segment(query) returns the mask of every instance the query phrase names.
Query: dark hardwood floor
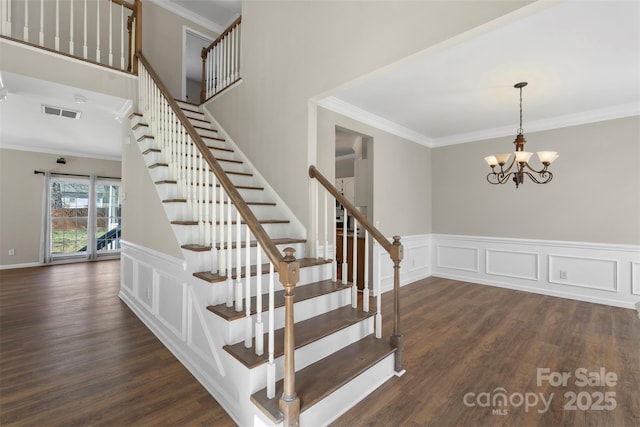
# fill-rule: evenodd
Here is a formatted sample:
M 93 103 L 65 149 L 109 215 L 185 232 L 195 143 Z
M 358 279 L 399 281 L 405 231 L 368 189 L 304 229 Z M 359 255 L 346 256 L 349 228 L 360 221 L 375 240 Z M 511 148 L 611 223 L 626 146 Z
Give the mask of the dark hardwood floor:
M 402 324 L 406 346 L 406 375 L 390 380 L 333 423 L 337 426 L 589 426 L 619 427 L 640 425 L 640 322 L 635 311 L 435 278 L 429 278 L 401 288 Z M 98 262 L 0 271 L 0 426 L 228 426 L 235 425 L 221 407 L 118 298 L 119 261 Z M 576 370 L 599 371 L 601 367 L 617 376 L 614 386 L 576 385 Z M 566 386 L 537 385 L 537 368 L 549 368 L 549 373 L 571 373 Z M 493 406 L 492 400 L 504 388 L 508 406 Z M 573 392 L 577 396 L 576 411 L 566 407 Z M 384 295 L 383 312 L 390 311 L 391 295 Z M 520 404 L 519 396 L 530 401 L 530 408 Z M 553 392 L 547 411 L 541 399 L 548 400 Z M 389 331 L 391 325 L 385 320 L 384 328 Z

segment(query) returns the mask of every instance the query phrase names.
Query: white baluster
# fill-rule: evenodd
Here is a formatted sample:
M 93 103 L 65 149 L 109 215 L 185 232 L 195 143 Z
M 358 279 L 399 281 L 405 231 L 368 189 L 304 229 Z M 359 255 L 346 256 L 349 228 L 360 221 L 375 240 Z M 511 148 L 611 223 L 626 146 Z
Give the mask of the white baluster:
M 274 347 L 274 321 L 275 323 L 274 314 L 275 309 L 274 306 L 274 269 L 273 264 L 269 261 L 269 291 L 268 314 L 268 351 L 267 380 L 267 398 L 272 399 L 275 397 L 275 376 Z
M 112 8 L 113 2 L 110 0 L 109 3 L 109 51 L 108 60 L 109 66 L 113 66 L 113 34 L 112 12 Z
M 69 53 L 74 56 L 74 40 L 73 42 L 74 34 L 74 1 L 70 1 L 70 22 L 69 43 Z
M 357 290 L 358 292 L 357 282 L 358 270 L 357 272 L 358 261 L 357 255 L 358 239 L 358 224 L 354 216 L 353 220 L 354 224 L 353 229 L 353 246 L 352 269 L 353 274 L 352 291 L 352 307 L 357 309 Z
M 382 275 L 381 267 L 381 263 L 379 257 L 376 260 L 377 271 L 376 284 L 376 308 L 377 310 L 375 318 L 375 332 L 376 338 L 381 339 L 382 337 L 382 321 L 381 308 L 382 304 L 381 297 L 381 273 Z
M 124 13 L 124 7 L 120 6 L 121 13 L 120 24 L 120 67 L 123 71 L 126 67 L 125 62 L 124 51 L 125 29 L 126 23 Z
M 363 271 L 364 279 L 363 302 L 363 311 L 368 312 L 370 308 L 369 305 L 370 290 L 369 289 L 369 241 L 370 237 L 368 231 L 365 231 L 365 242 L 364 265 L 364 273 Z
M 101 2 L 96 2 L 96 62 L 100 62 L 101 60 L 100 45 L 100 6 Z
M 232 231 L 232 220 L 231 200 L 227 195 L 227 216 L 226 214 L 227 230 L 226 259 L 227 263 L 227 291 L 228 295 L 227 302 L 227 307 L 232 307 L 234 299 L 234 286 L 232 276 L 232 246 L 233 240 Z M 223 190 L 222 185 L 221 187 L 221 193 Z M 221 223 L 224 224 L 222 220 L 221 219 Z
M 241 37 L 241 28 L 238 24 L 237 29 L 237 50 L 235 67 L 236 75 L 237 80 L 240 76 L 240 57 Z
M 328 195 L 326 191 L 324 191 L 324 259 L 327 260 L 329 259 L 329 241 L 328 237 L 329 221 L 328 214 L 329 210 L 328 201 Z M 333 221 L 335 221 L 335 214 L 333 218 Z
M 55 35 L 54 42 L 55 50 L 58 51 L 60 50 L 59 24 L 60 20 L 59 15 L 59 0 L 56 0 L 56 4 L 55 21 L 56 19 L 55 28 Z
M 257 251 L 256 258 L 257 271 L 256 280 L 257 284 L 256 289 L 256 310 L 257 312 L 255 330 L 255 349 L 256 355 L 261 356 L 264 352 L 264 325 L 262 319 L 262 313 L 263 309 L 262 300 L 262 272 L 261 268 L 262 260 L 262 248 L 258 243 L 256 250 Z
M 209 199 L 210 191 L 210 172 L 208 163 L 203 160 L 203 164 L 205 183 L 204 198 L 203 202 L 205 215 L 204 220 L 204 245 L 208 246 L 212 245 L 212 250 L 215 242 L 212 243 L 211 239 L 212 235 L 211 229 L 210 216 L 209 211 L 210 213 L 211 204 Z M 213 264 L 210 269 L 215 270 L 215 266 Z
M 241 248 L 242 244 L 241 233 L 241 220 L 240 213 L 236 210 L 236 254 L 236 275 L 235 298 L 235 302 L 236 304 L 235 309 L 238 313 L 242 311 L 242 306 L 243 302 L 242 297 L 242 283 L 241 279 L 242 267 L 242 255 Z
M 347 247 L 347 236 L 348 230 L 347 226 L 348 222 L 348 212 L 343 208 L 343 233 L 342 240 L 343 238 L 342 251 L 342 259 L 341 278 L 343 284 L 347 284 L 348 273 L 347 252 L 348 248 Z
M 44 44 L 44 0 L 41 0 L 40 5 L 40 26 L 39 39 L 39 43 L 42 47 Z
M 218 253 L 219 267 L 220 275 L 226 275 L 226 258 L 227 254 L 226 249 L 224 245 L 225 241 L 225 228 L 224 219 L 225 217 L 224 190 L 221 184 L 220 186 L 220 201 L 219 205 L 220 209 L 219 215 L 220 229 L 220 249 Z M 214 186 L 214 191 L 216 190 Z
M 210 235 L 212 249 L 211 252 L 211 258 L 212 264 L 211 271 L 214 272 L 219 271 L 218 249 L 217 244 L 217 227 L 218 229 L 217 220 L 217 191 L 216 184 L 217 180 L 215 175 L 211 170 L 211 180 L 212 182 L 211 189 L 208 188 L 208 192 L 210 191 L 212 195 L 211 200 L 210 206 L 211 214 L 211 230 L 210 228 L 211 237 Z M 222 247 L 222 241 L 219 246 Z M 224 271 L 221 273 L 224 274 Z
M 24 21 L 23 36 L 23 40 L 26 42 L 30 41 L 29 40 L 29 30 L 28 26 L 29 8 L 29 0 L 25 0 L 25 14 Z
M 204 164 L 202 155 L 198 151 L 198 181 L 199 185 L 198 202 L 198 236 L 199 236 L 198 240 L 200 245 L 205 245 L 204 236 L 204 224 L 203 217 L 204 213 L 203 211 L 204 205 L 203 201 L 204 197 Z
M 250 238 L 251 234 L 248 226 L 245 226 L 245 231 L 246 235 L 245 242 L 245 287 L 246 291 L 245 296 L 245 308 L 246 312 L 245 329 L 245 338 L 244 342 L 245 348 L 251 348 L 253 331 L 252 327 L 251 310 L 251 263 L 250 250 L 251 252 Z M 257 273 L 260 273 L 260 266 L 257 266 Z
M 84 20 L 83 33 L 84 37 L 83 42 L 83 58 L 86 59 L 88 58 L 87 34 L 87 0 L 84 0 L 84 13 L 83 22 Z
M 317 255 L 320 244 L 319 235 L 319 219 L 321 208 L 319 204 L 318 184 L 316 180 L 313 180 L 311 189 L 313 205 L 312 209 L 313 217 L 312 239 L 313 245 L 311 249 L 311 257 L 316 257 Z
M 332 279 L 335 283 L 337 280 L 337 269 L 338 265 L 337 258 L 337 235 L 336 237 L 337 226 L 334 230 L 332 226 L 332 234 L 331 238 L 333 245 L 335 262 L 332 263 L 332 268 L 333 270 L 332 275 Z M 337 213 L 336 200 L 332 198 L 333 202 L 332 207 L 332 218 L 337 218 Z M 332 222 L 334 225 L 335 227 L 335 222 Z

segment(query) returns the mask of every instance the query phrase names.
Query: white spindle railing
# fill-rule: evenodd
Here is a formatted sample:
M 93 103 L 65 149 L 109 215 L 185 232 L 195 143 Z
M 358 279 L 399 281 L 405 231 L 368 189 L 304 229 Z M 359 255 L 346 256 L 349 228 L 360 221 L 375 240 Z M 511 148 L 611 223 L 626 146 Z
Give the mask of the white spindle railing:
M 293 250 L 286 249 L 287 257 L 281 256 L 241 197 L 197 134 L 195 130 L 173 100 L 166 98 L 166 88 L 162 85 L 144 57 L 140 54 L 139 77 L 139 106 L 161 152 L 162 161 L 167 163 L 170 177 L 175 180 L 179 198 L 186 199 L 187 205 L 185 224 L 195 224 L 193 240 L 206 247 L 210 246 L 208 269 L 226 280 L 222 294 L 226 305 L 245 316 L 244 344 L 248 348 L 253 346 L 257 356 L 265 353 L 265 328 L 268 354 L 267 377 L 267 387 L 270 398 L 275 398 L 276 368 L 274 358 L 275 294 L 275 269 L 279 271 L 281 280 L 295 279 L 295 272 L 299 267 L 292 254 Z M 268 306 L 267 313 L 263 312 L 262 258 L 265 254 L 268 259 L 269 270 L 268 283 Z M 256 279 L 252 281 L 251 265 L 256 264 Z M 293 366 L 287 367 L 288 375 L 293 375 Z M 287 308 L 288 318 L 293 319 L 292 310 Z M 256 306 L 252 307 L 252 295 L 256 297 Z M 284 266 L 288 269 L 284 273 L 279 269 Z M 296 283 L 287 281 L 290 287 Z M 267 317 L 266 326 L 263 317 Z M 291 327 L 287 329 L 293 334 Z
M 132 19 L 135 26 L 135 0 L 0 0 L 2 4 L 0 11 L 1 32 L 2 36 L 29 43 L 37 31 L 37 46 L 53 50 L 67 55 L 76 56 L 76 43 L 82 43 L 82 51 L 78 53 L 80 58 L 125 71 L 130 71 L 135 43 L 130 42 L 126 24 Z M 76 25 L 76 13 L 81 14 L 82 25 Z M 101 39 L 103 32 L 108 35 L 108 40 Z M 135 38 L 136 31 L 131 31 L 131 39 Z M 104 49 L 108 49 L 108 55 L 102 55 Z M 33 23 L 37 23 L 36 29 L 29 26 Z M 23 28 L 14 33 L 13 28 Z M 129 58 L 129 64 L 125 59 Z M 114 60 L 119 57 L 120 61 Z
M 229 26 L 211 45 L 203 49 L 202 56 L 203 62 L 202 79 L 201 102 L 220 92 L 240 79 L 240 55 L 241 33 L 241 16 L 236 21 Z
M 358 308 L 358 282 L 363 283 L 362 296 L 362 310 L 368 313 L 371 309 L 371 297 L 376 296 L 375 333 L 377 338 L 382 338 L 381 289 L 381 269 L 380 260 L 376 258 L 374 265 L 376 274 L 374 284 L 370 277 L 370 257 L 373 240 L 384 243 L 381 248 L 392 254 L 392 262 L 394 257 L 401 259 L 401 249 L 398 252 L 399 238 L 392 244 L 374 227 L 366 219 L 357 207 L 344 198 L 338 190 L 312 166 L 310 170 L 310 176 L 317 179 L 318 183 L 314 186 L 312 191 L 317 212 L 315 216 L 315 225 L 312 231 L 312 241 L 319 241 L 319 235 L 323 234 L 324 245 L 323 256 L 328 259 L 328 242 L 327 233 L 333 232 L 337 210 L 336 206 L 340 204 L 343 208 L 342 228 L 340 233 L 334 232 L 332 238 L 335 256 L 333 281 L 337 280 L 337 272 L 339 269 L 341 282 L 346 285 L 351 283 L 351 303 L 354 308 Z M 358 240 L 364 241 L 361 256 L 364 262 L 362 267 L 358 266 L 359 249 Z M 321 196 L 317 189 L 325 190 Z M 342 246 L 342 252 L 338 253 L 338 246 Z

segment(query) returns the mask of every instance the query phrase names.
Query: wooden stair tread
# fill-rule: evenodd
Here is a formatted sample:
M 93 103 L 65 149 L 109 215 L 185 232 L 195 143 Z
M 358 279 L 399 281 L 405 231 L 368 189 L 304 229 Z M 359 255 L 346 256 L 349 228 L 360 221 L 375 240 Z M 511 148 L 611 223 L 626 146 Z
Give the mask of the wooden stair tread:
M 226 276 L 221 276 L 217 273 L 213 273 L 209 271 L 202 272 L 197 272 L 193 274 L 196 277 L 211 283 L 221 282 L 226 280 Z M 297 260 L 302 268 L 329 263 L 333 261 L 320 258 L 302 258 Z M 261 273 L 264 274 L 269 274 L 269 263 L 262 264 Z M 250 275 L 254 277 L 257 273 L 256 265 L 252 265 L 250 269 Z M 234 267 L 231 272 L 231 278 L 234 279 L 237 277 L 236 270 Z M 245 277 L 244 267 L 241 272 L 240 277 Z M 233 312 L 234 319 L 238 314 L 231 308 Z M 302 286 L 297 289 L 301 289 L 306 286 Z M 242 313 L 240 313 L 240 317 L 242 317 Z M 216 313 L 222 315 L 220 313 Z
M 343 284 L 329 279 L 296 287 L 295 292 L 295 302 L 302 301 L 345 289 L 351 288 L 351 284 Z M 212 306 L 207 306 L 208 310 L 228 321 L 244 318 L 246 314 L 244 310 L 245 305 L 243 300 L 243 311 L 237 313 L 234 307 L 227 307 L 225 303 Z M 284 290 L 280 284 L 275 285 L 281 290 L 274 292 L 274 304 L 275 308 L 284 306 Z M 257 299 L 254 295 L 251 299 L 252 308 L 251 313 L 256 314 Z M 262 300 L 263 311 L 268 310 L 268 296 L 263 295 Z
M 250 201 L 246 201 L 244 202 L 248 205 L 261 206 L 276 206 L 276 202 L 262 202 Z M 177 199 L 166 199 L 161 202 L 163 203 L 186 203 L 188 199 L 179 198 L 175 198 Z M 219 199 L 216 203 L 216 204 L 220 205 L 220 203 Z M 213 201 L 209 201 L 210 204 Z M 231 204 L 234 205 L 234 203 Z
M 211 250 L 211 245 L 208 246 L 196 244 L 186 244 L 181 246 L 182 249 L 189 250 L 196 252 L 202 252 Z M 305 239 L 285 238 L 271 239 L 277 245 L 293 244 L 300 243 L 304 243 L 307 241 Z M 250 247 L 257 247 L 257 241 L 250 241 Z M 243 240 L 241 247 L 246 248 L 246 244 Z M 235 249 L 237 246 L 235 242 L 234 242 L 231 249 Z M 220 249 L 221 244 L 217 244 L 215 248 Z
M 145 139 L 155 139 L 155 137 L 151 135 L 142 135 L 141 137 L 137 139 L 137 142 L 140 142 Z
M 218 130 L 201 126 L 195 125 L 192 126 L 198 131 L 198 130 L 202 130 L 209 131 L 216 133 L 217 135 L 218 131 Z
M 206 140 L 209 140 L 221 142 L 227 141 L 223 138 L 207 136 L 204 136 L 200 135 L 204 142 L 207 143 Z M 233 152 L 234 150 L 230 148 L 213 146 L 208 146 L 208 148 L 226 151 Z
M 261 224 L 286 224 L 290 222 L 289 220 L 277 219 L 265 219 L 257 221 Z M 194 226 L 199 224 L 199 222 L 194 220 L 173 220 L 170 224 L 177 225 L 181 225 Z M 237 224 L 237 221 L 232 221 L 231 224 Z M 220 221 L 216 221 L 216 225 L 220 225 Z M 226 221 L 223 223 L 226 225 L 230 222 Z M 246 224 L 244 220 L 240 224 Z M 211 223 L 211 221 L 208 222 Z
M 228 175 L 235 175 L 251 177 L 253 176 L 253 174 L 248 172 L 244 172 L 228 171 L 223 171 Z M 162 167 L 169 167 L 169 164 L 165 162 L 158 162 L 148 166 L 149 170 L 150 169 Z M 197 168 L 190 167 L 186 169 L 200 171 L 201 169 L 202 168 L 196 167 Z M 142 153 L 145 154 L 147 153 Z
M 254 186 L 240 185 L 236 185 L 234 186 L 238 189 L 251 190 L 263 191 L 265 187 Z M 158 180 L 160 181 L 155 181 L 154 184 L 177 184 L 177 180 Z M 221 186 L 218 184 L 216 184 L 216 187 L 218 188 Z M 189 185 L 199 185 L 197 184 L 193 184 L 193 183 Z M 212 184 L 209 184 L 210 187 L 212 187 Z
M 300 412 L 302 413 L 386 357 L 395 352 L 395 348 L 390 345 L 388 339 L 377 339 L 374 335 L 370 335 L 344 348 L 297 372 L 295 378 L 296 392 L 300 401 Z M 279 399 L 283 392 L 283 379 L 276 383 L 275 399 L 268 399 L 266 395 L 266 388 L 254 393 L 251 397 L 252 402 L 276 423 L 282 422 L 283 416 L 279 409 Z
M 361 308 L 354 308 L 348 305 L 296 323 L 295 326 L 295 348 L 297 349 L 314 342 L 331 334 L 355 324 L 375 315 L 375 311 L 364 312 Z M 246 348 L 243 341 L 232 345 L 226 345 L 222 347 L 235 358 L 242 363 L 248 368 L 251 369 L 267 362 L 269 357 L 268 353 L 264 352 L 261 356 L 256 355 L 255 350 L 255 339 L 254 337 L 252 348 Z M 284 353 L 284 328 L 274 331 L 274 358 L 281 357 Z M 268 333 L 265 333 L 263 337 L 265 343 L 268 342 Z

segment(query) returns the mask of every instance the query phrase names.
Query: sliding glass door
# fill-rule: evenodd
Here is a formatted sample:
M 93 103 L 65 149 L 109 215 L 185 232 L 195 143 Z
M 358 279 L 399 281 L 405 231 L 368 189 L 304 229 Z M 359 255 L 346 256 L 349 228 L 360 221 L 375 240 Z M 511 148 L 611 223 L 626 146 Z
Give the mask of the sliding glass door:
M 120 249 L 121 195 L 120 181 L 71 176 L 62 176 L 52 175 L 50 182 L 48 225 L 50 250 L 51 259 L 82 257 L 89 259 L 93 259 L 99 256 L 118 253 Z

